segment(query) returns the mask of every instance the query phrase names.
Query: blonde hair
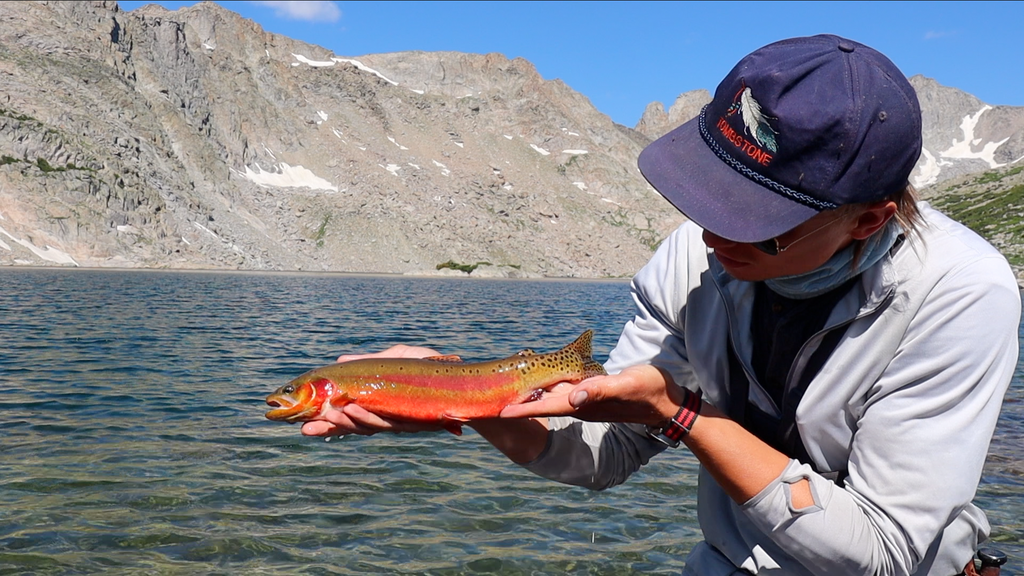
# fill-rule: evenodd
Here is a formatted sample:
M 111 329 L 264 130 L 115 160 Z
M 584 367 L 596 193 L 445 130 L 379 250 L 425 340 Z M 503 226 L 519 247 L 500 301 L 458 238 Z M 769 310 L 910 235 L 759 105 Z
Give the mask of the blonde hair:
M 892 201 L 896 206 L 896 211 L 893 217 L 900 225 L 908 237 L 919 233 L 923 220 L 918 204 L 918 198 L 916 189 L 912 184 L 908 183 L 905 188 L 884 198 L 880 202 Z M 852 216 L 859 213 L 867 206 L 880 201 L 866 203 L 850 204 L 839 207 L 836 211 L 839 217 Z M 867 239 L 855 240 L 853 266 L 856 271 L 866 243 Z M 876 234 L 881 233 L 883 229 L 879 229 Z
M 893 201 L 897 206 L 897 210 L 894 216 L 908 235 L 919 233 L 920 228 L 923 224 L 923 218 L 917 203 L 918 199 L 917 191 L 913 185 L 908 183 L 904 189 L 887 197 L 887 200 Z

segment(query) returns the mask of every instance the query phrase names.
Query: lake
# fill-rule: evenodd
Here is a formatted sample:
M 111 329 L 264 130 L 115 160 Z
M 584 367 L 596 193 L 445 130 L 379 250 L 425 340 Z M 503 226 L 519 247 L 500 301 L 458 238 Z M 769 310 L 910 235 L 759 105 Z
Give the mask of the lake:
M 319 439 L 301 437 L 297 427 L 265 420 L 265 395 L 286 381 L 345 352 L 375 351 L 395 343 L 426 345 L 476 362 L 506 356 L 527 347 L 546 352 L 562 347 L 588 328 L 595 329 L 595 358 L 603 361 L 632 310 L 627 282 L 466 280 L 351 276 L 0 268 L 0 574 L 174 574 L 563 573 L 586 574 L 678 573 L 687 552 L 701 538 L 696 522 L 696 461 L 685 449 L 662 454 L 622 486 L 598 493 L 538 478 L 506 460 L 470 429 L 460 439 L 446 433 Z M 1019 367 L 1004 408 L 977 499 L 993 523 L 993 544 L 1009 554 L 1014 571 L 1024 566 L 1024 372 Z

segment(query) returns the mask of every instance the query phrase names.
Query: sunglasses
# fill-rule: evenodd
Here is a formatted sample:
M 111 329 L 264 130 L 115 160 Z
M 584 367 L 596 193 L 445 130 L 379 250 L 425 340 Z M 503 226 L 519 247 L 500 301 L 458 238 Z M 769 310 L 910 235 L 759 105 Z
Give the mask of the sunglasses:
M 784 246 L 779 242 L 778 237 L 773 238 L 763 241 L 751 243 L 753 247 L 769 255 L 774 256 L 779 254 L 787 250 L 800 241 L 809 237 L 841 219 L 841 217 L 832 220 L 796 239 Z

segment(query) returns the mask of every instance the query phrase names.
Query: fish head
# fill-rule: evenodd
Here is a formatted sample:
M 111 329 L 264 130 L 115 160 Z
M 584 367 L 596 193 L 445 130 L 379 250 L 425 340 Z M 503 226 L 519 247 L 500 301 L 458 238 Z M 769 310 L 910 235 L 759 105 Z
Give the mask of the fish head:
M 266 403 L 274 409 L 268 411 L 265 415 L 267 419 L 292 423 L 311 420 L 320 414 L 325 403 L 330 401 L 335 392 L 336 387 L 331 380 L 315 374 L 305 374 L 281 387 L 267 397 Z

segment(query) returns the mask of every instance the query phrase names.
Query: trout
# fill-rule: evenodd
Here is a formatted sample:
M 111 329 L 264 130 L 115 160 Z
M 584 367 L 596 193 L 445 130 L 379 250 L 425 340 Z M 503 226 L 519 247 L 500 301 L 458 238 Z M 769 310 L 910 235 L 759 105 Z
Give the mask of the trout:
M 577 383 L 589 377 L 606 373 L 601 364 L 592 359 L 592 330 L 587 330 L 572 343 L 555 352 L 539 354 L 527 349 L 505 359 L 476 363 L 466 363 L 456 356 L 439 356 L 421 359 L 371 358 L 333 364 L 309 371 L 267 396 L 266 403 L 273 408 L 265 414 L 268 419 L 292 423 L 317 419 L 329 406 L 338 409 L 351 402 L 379 415 L 400 420 L 436 423 L 456 434 L 461 432 L 461 422 L 476 419 L 497 417 L 503 407 L 539 398 L 543 391 L 560 382 Z

